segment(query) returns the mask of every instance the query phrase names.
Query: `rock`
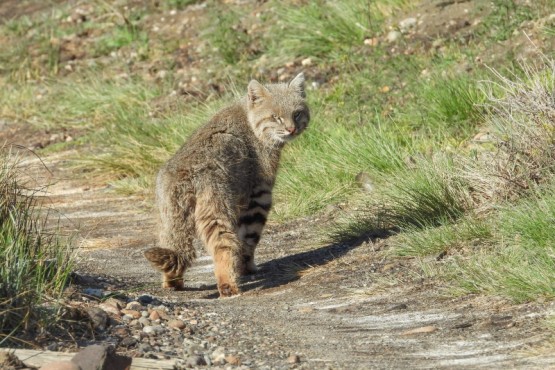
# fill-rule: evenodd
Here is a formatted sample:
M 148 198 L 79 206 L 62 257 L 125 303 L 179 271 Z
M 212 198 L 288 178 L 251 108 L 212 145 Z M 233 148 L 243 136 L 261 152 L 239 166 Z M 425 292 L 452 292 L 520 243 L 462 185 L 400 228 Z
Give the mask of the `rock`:
M 72 362 L 80 366 L 84 370 L 91 370 L 104 369 L 106 360 L 108 356 L 108 346 L 104 345 L 93 345 L 84 348 L 72 358 Z
M 91 307 L 86 310 L 86 311 L 90 318 L 92 325 L 94 329 L 100 331 L 104 331 L 108 325 L 108 315 L 101 308 L 95 307 Z
M 155 334 L 155 327 L 153 326 L 146 326 L 144 327 L 143 328 L 143 332 L 147 334 Z
M 287 358 L 287 362 L 291 364 L 301 363 L 300 362 L 300 357 L 297 355 L 291 355 Z
M 225 357 L 226 362 L 232 365 L 236 365 L 235 366 L 242 364 L 241 363 L 240 359 L 236 356 L 232 355 L 229 355 Z
M 151 323 L 149 319 L 144 317 L 142 317 L 138 319 L 138 321 L 141 325 L 145 326 L 149 326 Z
M 193 356 L 188 356 L 185 360 L 185 366 L 190 367 L 206 366 L 206 362 L 205 360 L 202 356 L 198 355 L 191 355 Z
M 148 295 L 142 295 L 137 298 L 137 301 L 143 305 L 152 303 L 154 299 L 152 296 Z
M 221 364 L 225 363 L 226 359 L 225 361 L 226 354 L 225 356 L 225 349 L 222 347 L 217 347 L 213 352 L 211 356 L 212 359 L 215 364 Z
M 141 311 L 144 308 L 140 303 L 135 301 L 132 301 L 128 303 L 127 304 L 125 307 L 126 309 L 131 310 Z
M 310 58 L 306 58 L 301 61 L 301 65 L 306 67 L 307 66 L 308 66 L 312 65 L 312 59 Z
M 125 347 L 131 347 L 136 345 L 138 341 L 137 340 L 136 338 L 132 337 L 126 337 L 120 342 L 120 346 L 121 345 Z
M 142 316 L 140 312 L 135 310 L 128 309 L 125 309 L 121 310 L 121 313 L 125 315 L 129 315 L 133 317 L 134 319 L 138 319 Z
M 166 311 L 166 307 L 164 306 L 160 306 L 151 311 L 151 313 L 152 315 L 152 312 L 156 312 L 159 318 L 160 319 L 164 320 L 168 320 L 169 318 L 169 317 Z
M 150 314 L 149 316 L 150 320 L 154 321 L 155 320 L 159 320 L 160 318 L 160 317 L 159 313 L 155 310 L 153 310 Z
M 168 323 L 168 327 L 174 328 L 180 330 L 185 328 L 186 327 L 185 323 L 181 320 L 173 319 L 175 320 L 170 320 Z
M 77 364 L 70 361 L 56 361 L 54 362 L 48 363 L 40 368 L 40 370 L 82 370 L 82 368 L 78 365 Z M 4 369 L 3 366 L 2 369 Z
M 100 369 L 121 370 L 125 370 L 130 367 L 132 359 L 126 356 L 117 355 L 112 347 L 105 345 L 93 345 L 84 348 L 72 358 L 71 362 L 75 363 L 83 370 L 96 370 Z
M 374 191 L 374 187 L 373 183 L 369 174 L 365 172 L 360 172 L 356 177 L 355 179 L 360 188 L 366 192 L 372 192 Z
M 437 327 L 433 326 L 423 326 L 425 327 L 421 327 L 409 330 L 402 333 L 400 334 L 404 336 L 419 334 L 423 334 L 435 332 L 437 329 Z
M 377 37 L 373 37 L 371 38 L 367 38 L 364 40 L 364 44 L 373 47 L 378 45 L 379 43 L 379 41 Z
M 104 311 L 111 314 L 115 315 L 119 317 L 121 314 L 120 309 L 110 304 L 105 303 L 101 303 L 98 307 L 100 308 Z
M 112 298 L 107 299 L 104 303 L 112 306 L 120 310 L 124 308 L 127 305 L 121 300 L 116 298 L 110 297 Z
M 157 335 L 162 333 L 165 331 L 164 327 L 158 325 L 156 326 L 146 326 L 143 328 L 143 332 L 147 334 L 152 334 Z
M 117 327 L 114 327 L 111 331 L 112 334 L 122 338 L 125 337 L 129 336 L 130 332 L 127 326 L 123 325 L 121 325 Z
M 399 22 L 399 28 L 402 33 L 407 33 L 416 27 L 417 23 L 417 22 L 416 18 L 410 17 L 411 18 L 407 18 Z
M 397 31 L 391 31 L 387 34 L 386 39 L 386 41 L 390 43 L 392 43 L 396 41 L 402 36 L 401 32 Z
M 145 353 L 153 351 L 153 347 L 148 343 L 140 343 L 138 347 L 138 351 L 142 352 L 140 353 Z
M 86 295 L 93 296 L 93 297 L 102 298 L 104 293 L 103 289 L 87 288 L 82 292 Z
M 55 342 L 48 344 L 45 348 L 46 350 L 53 351 L 57 351 L 58 349 L 58 344 Z

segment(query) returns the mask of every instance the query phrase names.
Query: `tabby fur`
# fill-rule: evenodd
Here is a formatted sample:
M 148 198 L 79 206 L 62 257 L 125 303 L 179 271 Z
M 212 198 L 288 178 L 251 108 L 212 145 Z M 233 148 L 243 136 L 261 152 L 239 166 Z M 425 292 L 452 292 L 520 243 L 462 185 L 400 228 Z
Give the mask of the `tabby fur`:
M 253 79 L 249 84 L 246 97 L 219 112 L 206 124 L 196 131 L 159 172 L 156 183 L 156 199 L 160 217 L 160 247 L 148 249 L 144 255 L 156 268 L 162 271 L 164 288 L 184 289 L 183 275 L 196 256 L 193 239 L 199 238 L 213 258 L 216 279 L 220 296 L 231 296 L 239 293 L 238 278 L 242 275 L 256 272 L 254 254 L 272 205 L 272 193 L 282 148 L 307 128 L 310 117 L 305 98 L 304 76 L 301 72 L 289 83 L 263 85 Z

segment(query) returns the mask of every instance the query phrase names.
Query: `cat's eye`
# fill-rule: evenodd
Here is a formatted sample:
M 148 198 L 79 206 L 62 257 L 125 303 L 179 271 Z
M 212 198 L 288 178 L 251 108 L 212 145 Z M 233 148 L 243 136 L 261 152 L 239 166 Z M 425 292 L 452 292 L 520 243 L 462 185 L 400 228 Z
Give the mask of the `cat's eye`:
M 303 116 L 303 112 L 302 111 L 298 111 L 294 113 L 294 120 L 297 124 L 301 120 Z

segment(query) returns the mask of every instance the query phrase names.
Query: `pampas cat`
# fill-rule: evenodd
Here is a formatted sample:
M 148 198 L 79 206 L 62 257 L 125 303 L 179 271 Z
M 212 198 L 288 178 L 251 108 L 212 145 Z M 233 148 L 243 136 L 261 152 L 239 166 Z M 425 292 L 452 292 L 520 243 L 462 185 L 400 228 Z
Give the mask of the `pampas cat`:
M 272 204 L 272 194 L 282 147 L 306 129 L 310 118 L 305 98 L 304 76 L 301 72 L 289 83 L 263 85 L 253 79 L 249 84 L 246 97 L 216 114 L 209 122 L 196 131 L 159 172 L 156 184 L 156 196 L 161 220 L 160 241 L 161 247 L 148 249 L 144 255 L 154 266 L 163 272 L 163 287 L 179 290 L 184 288 L 183 275 L 195 257 L 193 239 L 198 236 L 214 259 L 216 280 L 220 296 L 231 296 L 239 293 L 238 276 L 256 272 L 254 253 Z

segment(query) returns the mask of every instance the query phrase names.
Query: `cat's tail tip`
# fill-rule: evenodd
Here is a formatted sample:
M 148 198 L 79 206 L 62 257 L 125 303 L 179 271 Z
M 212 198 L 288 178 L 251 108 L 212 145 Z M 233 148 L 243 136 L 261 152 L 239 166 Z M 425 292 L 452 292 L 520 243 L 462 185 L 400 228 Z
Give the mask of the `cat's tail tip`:
M 183 262 L 179 255 L 176 251 L 170 249 L 157 247 L 153 247 L 146 250 L 144 253 L 145 258 L 156 268 L 164 272 L 176 271 L 184 269 Z

